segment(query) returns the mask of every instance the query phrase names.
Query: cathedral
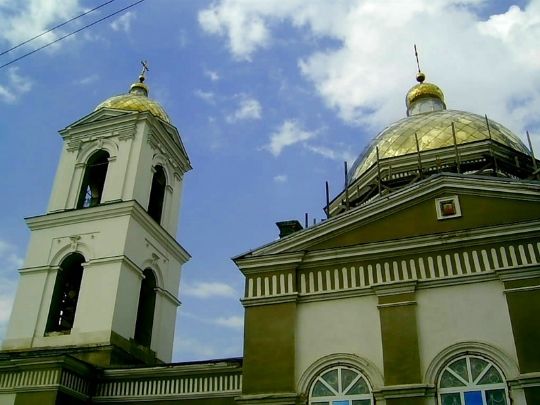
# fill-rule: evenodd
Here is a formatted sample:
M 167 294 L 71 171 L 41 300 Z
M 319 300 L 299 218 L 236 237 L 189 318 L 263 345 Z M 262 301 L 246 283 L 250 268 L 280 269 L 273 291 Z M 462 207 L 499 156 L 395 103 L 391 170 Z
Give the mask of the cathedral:
M 46 214 L 26 219 L 31 235 L 7 332 L 0 353 L 0 405 L 60 404 L 311 405 L 540 405 L 540 163 L 515 134 L 488 117 L 446 108 L 443 91 L 418 72 L 417 82 L 406 94 L 406 116 L 376 135 L 348 172 L 343 190 L 325 205 L 327 220 L 304 229 L 297 220 L 278 222 L 281 238 L 233 259 L 246 280 L 242 303 L 245 309 L 244 357 L 171 364 L 181 267 L 191 256 L 175 239 L 183 180 L 191 165 L 179 133 L 160 104 L 150 98 L 144 71 L 127 93 L 104 100 L 94 111 L 60 131 L 63 147 Z

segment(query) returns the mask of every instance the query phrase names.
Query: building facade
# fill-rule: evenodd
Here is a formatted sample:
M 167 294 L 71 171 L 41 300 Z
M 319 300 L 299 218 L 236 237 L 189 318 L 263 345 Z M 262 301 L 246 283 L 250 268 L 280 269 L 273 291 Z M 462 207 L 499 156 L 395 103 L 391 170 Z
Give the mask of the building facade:
M 243 358 L 171 364 L 171 358 L 181 267 L 190 257 L 171 235 L 175 234 L 184 173 L 192 169 L 179 134 L 162 107 L 149 98 L 143 73 L 128 93 L 105 100 L 95 111 L 61 131 L 64 144 L 47 214 L 27 219 L 31 237 L 8 330 L 0 355 L 0 405 L 89 403 L 335 405 L 449 405 L 540 404 L 540 185 L 536 159 L 515 135 L 495 121 L 470 113 L 446 109 L 443 92 L 419 73 L 418 82 L 407 94 L 407 117 L 389 126 L 376 137 L 351 168 L 344 190 L 325 207 L 329 219 L 303 230 L 295 220 L 280 223 L 281 239 L 233 259 L 245 277 L 245 337 Z

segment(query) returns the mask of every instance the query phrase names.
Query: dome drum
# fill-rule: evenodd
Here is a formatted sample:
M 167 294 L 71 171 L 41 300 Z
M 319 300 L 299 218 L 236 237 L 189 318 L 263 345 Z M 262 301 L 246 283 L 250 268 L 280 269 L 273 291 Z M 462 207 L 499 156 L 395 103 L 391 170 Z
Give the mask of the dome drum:
M 454 173 L 471 175 L 486 175 L 513 178 L 530 178 L 534 171 L 534 167 L 531 156 L 525 153 L 519 152 L 508 146 L 496 141 L 487 139 L 459 145 L 456 152 L 456 146 L 450 146 L 410 153 L 394 157 L 381 158 L 373 163 L 357 179 L 349 179 L 348 189 L 336 196 L 329 206 L 329 216 L 333 216 L 345 211 L 347 206 L 351 208 L 361 206 L 379 196 L 383 196 L 411 184 L 441 173 Z

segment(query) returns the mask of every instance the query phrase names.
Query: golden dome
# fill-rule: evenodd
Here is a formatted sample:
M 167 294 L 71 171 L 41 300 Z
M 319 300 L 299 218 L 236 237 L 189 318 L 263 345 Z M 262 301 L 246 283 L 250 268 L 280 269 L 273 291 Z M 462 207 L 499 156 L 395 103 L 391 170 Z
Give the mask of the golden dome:
M 497 122 L 489 120 L 489 133 L 485 117 L 471 113 L 453 110 L 442 110 L 410 116 L 400 120 L 391 125 L 377 135 L 371 143 L 358 158 L 349 172 L 349 182 L 352 182 L 358 178 L 377 161 L 377 147 L 379 151 L 379 159 L 383 159 L 400 156 L 417 152 L 415 134 L 417 134 L 420 151 L 430 150 L 453 146 L 454 142 L 451 126 L 454 122 L 457 145 L 490 139 L 491 133 L 491 139 L 522 153 L 529 155 L 529 151 L 519 138 L 506 128 Z
M 421 82 L 411 88 L 408 92 L 406 96 L 406 105 L 408 109 L 413 102 L 421 98 L 428 97 L 434 97 L 438 99 L 444 103 L 444 95 L 442 91 L 439 87 L 434 84 Z
M 131 111 L 147 111 L 151 113 L 155 116 L 169 123 L 171 122 L 169 117 L 162 106 L 157 102 L 149 98 L 148 97 L 148 87 L 143 82 L 145 77 L 141 76 L 139 77 L 140 82 L 132 84 L 129 93 L 111 97 L 99 104 L 95 109 L 108 108 Z

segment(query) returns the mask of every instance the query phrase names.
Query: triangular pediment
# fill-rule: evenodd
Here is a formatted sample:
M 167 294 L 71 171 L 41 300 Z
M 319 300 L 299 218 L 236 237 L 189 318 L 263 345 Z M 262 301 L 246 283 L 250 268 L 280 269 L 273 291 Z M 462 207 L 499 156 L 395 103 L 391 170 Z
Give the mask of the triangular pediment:
M 382 197 L 377 198 L 364 205 L 329 219 L 319 224 L 300 231 L 235 258 L 237 260 L 245 258 L 299 252 L 306 252 L 348 247 L 420 237 L 443 235 L 452 233 L 536 220 L 540 217 L 540 182 L 523 181 L 451 174 L 439 174 L 423 181 Z M 456 197 L 459 215 L 445 213 L 441 213 L 441 203 Z
M 101 108 L 98 110 L 94 111 L 71 124 L 66 127 L 66 129 L 79 127 L 85 125 L 98 122 L 112 118 L 123 116 L 136 114 L 137 112 L 133 111 L 129 111 L 116 109 L 106 108 Z

